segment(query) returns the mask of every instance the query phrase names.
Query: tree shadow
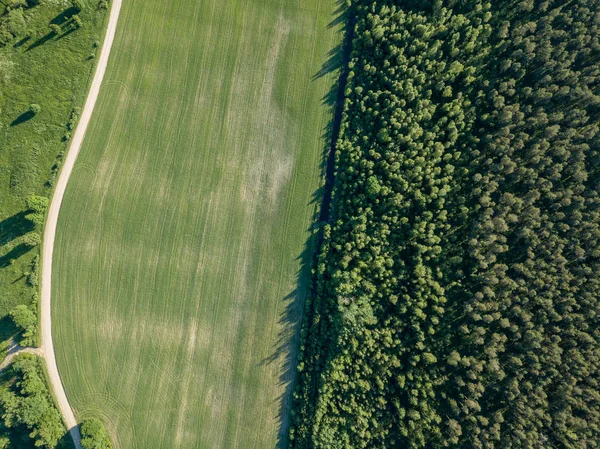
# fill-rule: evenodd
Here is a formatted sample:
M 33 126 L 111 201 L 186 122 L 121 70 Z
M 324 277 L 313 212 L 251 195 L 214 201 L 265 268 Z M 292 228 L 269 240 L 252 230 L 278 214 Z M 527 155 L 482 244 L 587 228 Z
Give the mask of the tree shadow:
M 56 40 L 59 40 L 64 38 L 76 31 L 78 28 L 74 26 L 73 26 L 69 28 L 64 32 L 64 33 L 58 36 L 57 36 Z
M 26 217 L 26 211 L 22 211 L 1 221 L 0 222 L 0 247 L 19 237 L 33 230 L 33 225 Z
M 19 48 L 29 41 L 31 38 L 31 36 L 27 36 L 25 37 L 14 44 L 13 48 Z
M 78 9 L 74 7 L 69 7 L 62 12 L 51 20 L 49 24 L 62 26 L 70 21 L 74 15 L 78 13 Z M 26 51 L 30 51 L 44 44 L 57 35 L 51 31 L 33 43 L 28 47 Z M 61 39 L 65 37 L 74 32 L 76 28 L 71 26 L 61 35 L 56 37 L 57 40 Z
M 335 18 L 328 24 L 329 29 L 343 24 L 339 31 L 343 35 L 342 42 L 329 52 L 327 59 L 320 69 L 312 78 L 313 82 L 333 72 L 339 72 L 338 79 L 322 99 L 323 103 L 331 108 L 330 120 L 323 131 L 324 148 L 320 166 L 321 174 L 324 184 L 313 193 L 309 205 L 317 204 L 313 218 L 309 236 L 302 252 L 297 259 L 300 263 L 295 290 L 285 297 L 286 306 L 279 319 L 281 331 L 278 337 L 272 354 L 260 362 L 261 365 L 273 363 L 281 357 L 285 358 L 279 378 L 280 384 L 285 386 L 284 391 L 278 400 L 280 427 L 278 433 L 277 449 L 284 449 L 288 448 L 289 432 L 291 421 L 291 412 L 294 406 L 292 394 L 298 379 L 297 367 L 300 351 L 302 327 L 311 322 L 312 310 L 315 302 L 306 299 L 315 295 L 317 286 L 317 277 L 312 272 L 323 243 L 323 225 L 330 220 L 333 187 L 335 182 L 335 149 L 340 130 L 344 104 L 344 92 L 346 88 L 348 73 L 347 66 L 350 59 L 355 21 L 353 11 L 346 7 L 344 0 L 336 0 L 337 8 L 334 14 Z
M 32 111 L 26 111 L 21 114 L 11 122 L 10 126 L 13 127 L 28 121 L 28 120 L 32 119 L 35 115 Z
M 58 443 L 56 447 L 59 449 L 76 449 L 76 447 L 73 441 L 70 430 L 67 430 L 67 431 L 61 438 Z
M 69 21 L 72 17 L 73 16 L 78 13 L 78 9 L 74 7 L 69 7 L 62 12 L 51 20 L 50 23 L 51 24 L 62 26 L 65 22 Z
M 7 253 L 4 256 L 0 257 L 0 268 L 4 268 L 10 265 L 12 260 L 16 260 L 28 252 L 33 248 L 22 243 L 13 248 Z
M 30 51 L 44 44 L 50 40 L 51 40 L 55 33 L 51 32 L 47 33 L 47 34 L 40 38 L 29 46 L 25 51 Z
M 12 337 L 14 338 L 19 332 L 19 330 L 12 319 L 7 315 L 0 319 L 0 341 L 6 340 Z

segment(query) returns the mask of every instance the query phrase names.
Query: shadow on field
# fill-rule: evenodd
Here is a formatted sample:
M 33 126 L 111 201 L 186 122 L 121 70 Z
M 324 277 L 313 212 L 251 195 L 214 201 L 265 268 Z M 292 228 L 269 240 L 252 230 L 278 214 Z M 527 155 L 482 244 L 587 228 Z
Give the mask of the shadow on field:
M 0 221 L 0 247 L 23 235 L 33 230 L 33 226 L 31 222 L 25 218 L 26 214 L 25 210 Z
M 74 7 L 69 7 L 50 21 L 50 24 L 53 24 L 61 26 L 66 22 L 70 20 L 74 15 L 78 13 L 78 9 Z
M 344 94 L 348 76 L 346 68 L 350 57 L 354 26 L 354 17 L 346 7 L 344 0 L 336 0 L 337 9 L 334 13 L 334 19 L 328 24 L 328 28 L 339 27 L 338 32 L 343 35 L 342 42 L 330 51 L 327 59 L 317 73 L 313 76 L 312 82 L 337 71 L 339 77 L 322 99 L 322 103 L 329 106 L 331 119 L 324 130 L 323 139 L 326 145 L 324 149 L 320 169 L 324 185 L 314 192 L 309 205 L 317 205 L 310 230 L 311 234 L 298 258 L 300 265 L 297 275 L 297 288 L 285 297 L 286 307 L 279 320 L 282 330 L 278 338 L 273 354 L 261 361 L 261 365 L 272 363 L 282 357 L 286 357 L 280 376 L 280 385 L 285 385 L 285 391 L 279 399 L 279 427 L 277 449 L 287 449 L 288 443 L 291 412 L 294 405 L 292 395 L 297 379 L 296 367 L 298 362 L 301 327 L 312 321 L 313 310 L 305 310 L 306 299 L 316 294 L 316 276 L 310 273 L 315 264 L 323 241 L 322 226 L 329 221 L 333 188 L 335 180 L 335 146 L 339 135 L 344 103 Z M 308 301 L 309 307 L 314 301 Z
M 32 111 L 26 111 L 21 114 L 11 122 L 10 126 L 13 127 L 28 121 L 28 120 L 32 119 L 35 115 Z
M 33 248 L 22 243 L 13 248 L 7 253 L 4 256 L 0 257 L 0 268 L 4 268 L 10 265 L 12 260 L 16 260 L 28 252 Z
M 15 336 L 19 331 L 13 320 L 7 315 L 0 319 L 0 341 L 3 341 Z
M 53 32 L 49 32 L 31 44 L 26 50 L 26 51 L 30 51 L 44 44 L 50 40 L 54 37 L 54 33 Z
M 66 24 L 68 29 L 62 34 L 58 35 L 51 31 L 34 42 L 25 50 L 30 51 L 44 44 L 54 38 L 58 40 L 63 38 L 74 32 L 77 28 L 73 26 L 72 17 L 80 11 L 74 7 L 69 7 L 50 21 L 49 24 L 53 25 L 57 25 L 62 27 Z

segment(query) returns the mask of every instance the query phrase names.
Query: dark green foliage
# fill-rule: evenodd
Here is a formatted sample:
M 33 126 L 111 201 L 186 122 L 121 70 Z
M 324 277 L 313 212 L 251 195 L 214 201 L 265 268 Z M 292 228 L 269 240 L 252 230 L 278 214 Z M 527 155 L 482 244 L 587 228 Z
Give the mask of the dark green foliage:
M 600 441 L 600 144 L 598 124 L 600 117 L 600 25 L 597 1 L 468 2 L 356 1 L 351 6 L 356 23 L 343 118 L 337 148 L 334 200 L 317 267 L 317 289 L 308 312 L 292 432 L 292 448 L 598 448 Z
M 42 371 L 41 362 L 38 357 L 27 354 L 16 357 L 5 376 L 9 379 L 4 381 L 0 391 L 0 406 L 2 410 L 2 418 L 5 426 L 10 429 L 26 428 L 29 433 L 29 437 L 34 440 L 37 447 L 48 448 L 56 448 L 66 432 L 59 413 L 46 386 L 45 380 Z
M 82 435 L 81 444 L 84 449 L 113 449 L 109 438 L 101 421 L 95 418 L 91 418 L 84 421 L 81 425 L 81 437 Z

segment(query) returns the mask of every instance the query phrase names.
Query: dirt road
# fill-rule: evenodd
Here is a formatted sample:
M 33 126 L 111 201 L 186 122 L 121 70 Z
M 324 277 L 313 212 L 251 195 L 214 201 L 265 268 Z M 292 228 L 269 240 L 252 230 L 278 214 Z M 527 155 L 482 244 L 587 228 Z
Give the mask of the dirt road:
M 58 217 L 65 190 L 82 143 L 96 102 L 107 65 L 117 26 L 122 0 L 112 0 L 112 3 L 107 30 L 97 66 L 83 110 L 65 159 L 51 200 L 46 223 L 43 242 L 42 255 L 41 319 L 41 350 L 45 357 L 52 390 L 58 403 L 59 409 L 75 443 L 76 448 L 80 449 L 80 434 L 76 419 L 66 396 L 58 371 L 52 339 L 51 314 L 51 299 L 52 257 Z

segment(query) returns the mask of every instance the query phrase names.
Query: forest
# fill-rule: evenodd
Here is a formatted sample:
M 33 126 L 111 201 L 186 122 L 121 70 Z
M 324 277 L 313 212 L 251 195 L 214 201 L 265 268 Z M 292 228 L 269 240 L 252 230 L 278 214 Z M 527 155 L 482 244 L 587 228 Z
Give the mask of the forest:
M 323 243 L 315 263 L 315 287 L 306 308 L 290 438 L 292 448 L 596 448 L 600 446 L 600 164 L 600 41 L 600 4 L 597 0 L 445 1 L 348 0 L 352 37 L 340 132 L 335 149 L 335 179 L 329 220 L 322 224 Z

